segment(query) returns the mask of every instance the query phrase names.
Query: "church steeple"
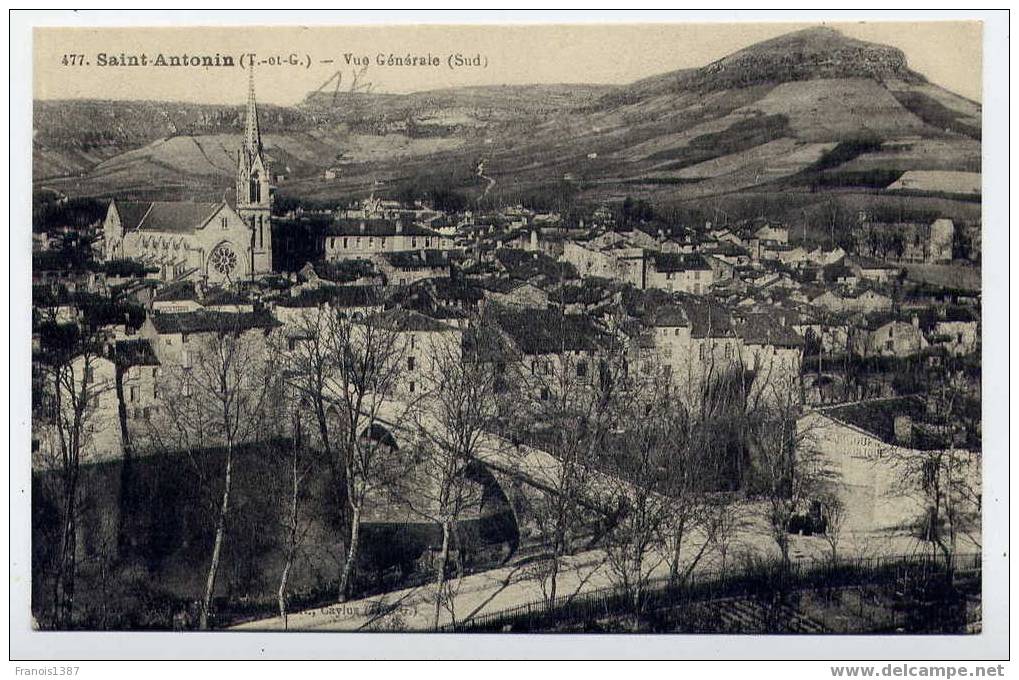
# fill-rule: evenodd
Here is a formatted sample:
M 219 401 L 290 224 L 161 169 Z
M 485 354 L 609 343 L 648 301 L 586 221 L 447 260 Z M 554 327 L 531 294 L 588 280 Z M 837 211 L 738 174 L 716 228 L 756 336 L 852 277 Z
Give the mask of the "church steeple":
M 270 168 L 264 155 L 258 120 L 254 83 L 253 65 L 249 71 L 249 86 L 247 107 L 244 128 L 244 135 L 238 155 L 237 186 L 237 203 L 239 208 L 261 208 L 268 209 L 270 205 Z
M 272 199 L 269 164 L 264 155 L 258 120 L 254 84 L 253 64 L 249 71 L 249 88 L 243 139 L 239 150 L 236 183 L 236 206 L 238 214 L 251 230 L 250 252 L 251 256 L 251 271 L 255 274 L 271 271 L 271 213 Z
M 249 68 L 249 87 L 245 126 L 244 150 L 248 155 L 249 160 L 256 156 L 261 155 L 262 147 L 258 122 L 255 92 L 254 75 L 254 68 L 252 64 Z

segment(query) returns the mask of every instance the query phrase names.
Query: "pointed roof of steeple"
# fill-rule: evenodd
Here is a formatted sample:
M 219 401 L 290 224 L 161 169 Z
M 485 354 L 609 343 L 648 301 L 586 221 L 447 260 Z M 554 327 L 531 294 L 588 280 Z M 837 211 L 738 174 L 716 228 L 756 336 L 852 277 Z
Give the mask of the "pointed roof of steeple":
M 245 126 L 245 138 L 244 142 L 245 148 L 250 156 L 255 156 L 260 154 L 262 150 L 262 146 L 258 121 L 255 95 L 254 76 L 254 68 L 252 64 L 249 68 L 249 90 Z

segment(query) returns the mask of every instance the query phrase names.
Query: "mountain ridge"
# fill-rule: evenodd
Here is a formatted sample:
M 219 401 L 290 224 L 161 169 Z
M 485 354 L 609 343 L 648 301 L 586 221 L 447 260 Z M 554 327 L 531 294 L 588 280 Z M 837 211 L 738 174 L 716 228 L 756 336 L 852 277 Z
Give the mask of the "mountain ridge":
M 311 92 L 300 105 L 269 116 L 268 143 L 288 172 L 281 191 L 318 198 L 359 193 L 380 184 L 386 192 L 403 191 L 411 185 L 444 181 L 472 196 L 480 191 L 474 169 L 479 158 L 486 160 L 486 172 L 497 180 L 495 196 L 511 200 L 519 194 L 565 180 L 593 200 L 611 200 L 629 191 L 664 200 L 689 200 L 764 187 L 783 190 L 882 190 L 907 170 L 979 172 L 980 105 L 933 84 L 910 69 L 904 54 L 896 48 L 849 38 L 830 28 L 818 27 L 790 33 L 743 48 L 703 66 L 664 73 L 621 86 L 501 85 L 442 89 L 403 94 Z M 229 150 L 234 130 L 227 129 L 228 112 L 195 123 L 194 144 L 177 144 L 178 135 L 82 162 L 85 179 L 76 176 L 71 184 L 92 185 L 92 191 L 139 190 L 141 180 L 180 187 L 195 178 L 223 176 L 229 164 L 201 158 L 207 148 Z M 324 168 L 343 166 L 336 179 L 323 180 Z M 36 137 L 42 158 L 48 152 L 45 133 Z M 167 104 L 162 115 L 172 115 L 175 105 Z M 133 188 L 123 189 L 124 178 L 131 178 Z

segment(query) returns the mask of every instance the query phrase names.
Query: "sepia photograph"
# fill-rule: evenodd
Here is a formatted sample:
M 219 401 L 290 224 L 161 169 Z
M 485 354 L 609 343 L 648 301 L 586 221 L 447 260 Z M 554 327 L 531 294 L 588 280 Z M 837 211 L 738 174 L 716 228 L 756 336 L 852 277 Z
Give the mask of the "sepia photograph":
M 984 20 L 711 21 L 367 24 L 230 22 L 221 23 L 35 26 L 31 31 L 31 252 L 18 253 L 27 277 L 25 372 L 30 370 L 30 452 L 12 447 L 12 466 L 24 465 L 26 613 L 32 633 L 214 632 L 219 641 L 310 633 L 431 633 L 498 636 L 485 644 L 542 634 L 669 638 L 783 636 L 978 638 L 985 632 L 985 567 L 983 174 Z M 1008 465 L 1000 437 L 987 465 Z

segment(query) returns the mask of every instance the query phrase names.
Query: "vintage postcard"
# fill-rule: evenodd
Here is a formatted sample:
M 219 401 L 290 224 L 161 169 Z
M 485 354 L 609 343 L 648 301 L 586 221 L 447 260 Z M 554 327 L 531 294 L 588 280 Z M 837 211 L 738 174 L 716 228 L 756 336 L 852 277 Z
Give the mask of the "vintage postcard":
M 414 632 L 515 634 L 941 636 L 978 639 L 984 630 L 983 244 L 984 21 L 964 20 L 361 25 L 39 26 L 31 32 L 31 449 L 11 454 L 30 471 L 30 625 L 33 631 L 214 631 L 235 640 L 258 634 Z

